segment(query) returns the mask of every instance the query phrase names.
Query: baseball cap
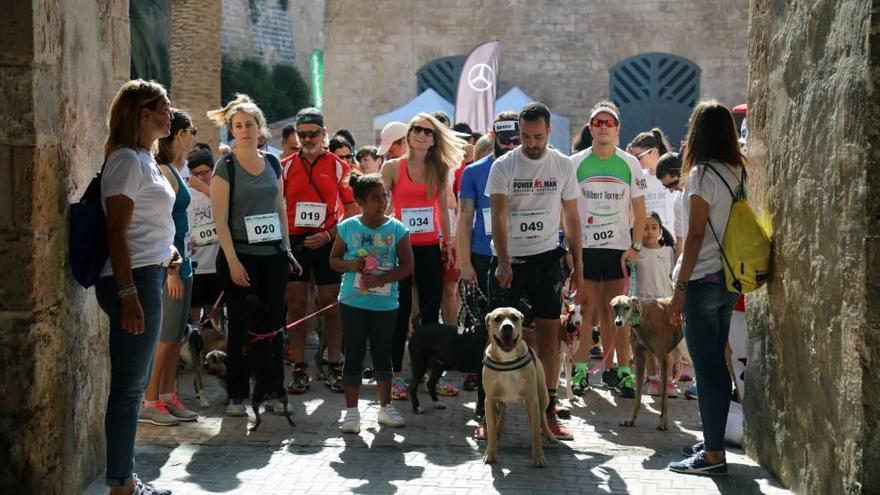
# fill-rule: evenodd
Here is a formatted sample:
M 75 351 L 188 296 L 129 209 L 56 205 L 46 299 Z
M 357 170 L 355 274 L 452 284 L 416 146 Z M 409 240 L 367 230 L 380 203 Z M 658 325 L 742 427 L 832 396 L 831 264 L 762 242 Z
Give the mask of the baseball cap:
M 380 136 L 380 145 L 378 149 L 378 155 L 383 156 L 387 153 L 394 142 L 406 136 L 408 130 L 408 126 L 401 122 L 390 122 L 383 127 Z
M 602 106 L 597 108 L 592 112 L 588 121 L 592 121 L 593 118 L 600 113 L 607 113 L 613 116 L 615 120 L 619 123 L 620 121 L 618 113 L 613 109 L 606 106 Z

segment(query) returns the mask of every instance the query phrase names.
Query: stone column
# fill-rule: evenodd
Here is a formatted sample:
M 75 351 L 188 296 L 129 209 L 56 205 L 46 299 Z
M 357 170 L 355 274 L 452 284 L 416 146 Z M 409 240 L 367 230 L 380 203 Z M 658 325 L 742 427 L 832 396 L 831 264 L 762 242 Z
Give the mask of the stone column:
M 108 388 L 107 330 L 92 293 L 74 285 L 67 266 L 68 202 L 79 195 L 102 162 L 106 111 L 115 92 L 128 75 L 130 61 L 129 46 L 128 2 L 124 0 L 0 0 L 4 22 L 0 34 L 0 93 L 4 98 L 0 110 L 0 236 L 0 398 L 0 493 L 78 493 L 104 466 L 103 420 Z
M 171 78 L 171 98 L 173 106 L 187 111 L 192 117 L 199 133 L 196 141 L 210 144 L 216 155 L 219 138 L 219 129 L 209 122 L 206 116 L 206 111 L 219 107 L 221 102 L 221 16 L 222 4 L 221 0 L 173 0 L 171 4 L 171 21 L 169 51 Z
M 880 492 L 880 294 L 880 152 L 877 147 L 880 130 L 880 99 L 878 95 L 880 1 L 840 0 L 823 2 L 752 0 L 750 17 L 749 144 L 751 187 L 755 203 L 770 213 L 774 229 L 774 275 L 766 289 L 748 297 L 751 357 L 747 367 L 745 400 L 747 452 L 797 493 L 867 494 Z

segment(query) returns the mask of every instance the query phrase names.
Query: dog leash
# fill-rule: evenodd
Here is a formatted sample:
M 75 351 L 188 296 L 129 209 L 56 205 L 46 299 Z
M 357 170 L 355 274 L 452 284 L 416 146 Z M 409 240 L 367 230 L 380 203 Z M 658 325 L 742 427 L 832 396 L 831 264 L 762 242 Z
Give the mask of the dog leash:
M 360 295 L 360 292 L 356 292 L 331 303 L 316 311 L 282 327 L 272 332 L 264 333 L 256 333 L 249 330 L 248 333 L 252 336 L 251 343 L 258 342 L 262 340 L 269 340 L 275 337 L 276 335 L 296 326 L 315 316 L 336 306 L 343 302 L 356 296 Z
M 468 316 L 476 323 L 480 322 L 482 317 L 480 303 L 484 303 L 483 307 L 488 306 L 488 299 L 476 283 L 470 283 L 465 281 L 459 280 L 458 285 L 458 294 L 462 301 L 462 305 L 457 316 L 457 322 L 462 326 L 466 326 L 463 316 Z

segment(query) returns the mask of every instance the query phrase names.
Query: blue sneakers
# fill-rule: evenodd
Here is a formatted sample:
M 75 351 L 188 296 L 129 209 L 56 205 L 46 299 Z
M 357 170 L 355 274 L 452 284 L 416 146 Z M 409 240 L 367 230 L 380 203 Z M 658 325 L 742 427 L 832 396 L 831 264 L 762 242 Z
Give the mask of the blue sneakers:
M 727 465 L 725 460 L 718 463 L 710 463 L 705 457 L 702 451 L 682 461 L 673 462 L 668 465 L 669 470 L 677 473 L 703 475 L 727 475 Z
M 704 441 L 701 441 L 691 446 L 686 446 L 681 449 L 681 451 L 685 456 L 689 457 L 694 455 L 704 450 Z

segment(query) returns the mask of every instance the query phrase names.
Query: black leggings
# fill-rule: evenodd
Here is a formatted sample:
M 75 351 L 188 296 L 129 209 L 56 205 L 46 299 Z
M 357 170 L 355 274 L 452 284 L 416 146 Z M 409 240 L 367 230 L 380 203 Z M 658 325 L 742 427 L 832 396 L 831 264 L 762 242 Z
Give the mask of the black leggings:
M 424 325 L 439 322 L 439 314 L 442 295 L 444 266 L 441 261 L 440 246 L 438 244 L 429 246 L 413 246 L 414 266 L 414 274 L 399 282 L 399 304 L 392 351 L 392 364 L 394 372 L 400 372 L 402 368 L 404 350 L 409 331 L 410 317 L 412 306 L 412 282 L 414 276 L 418 293 L 420 313 L 415 324 Z
M 242 352 L 247 338 L 239 310 L 241 304 L 247 295 L 255 294 L 270 312 L 271 326 L 264 331 L 276 330 L 284 325 L 285 317 L 286 285 L 289 271 L 287 257 L 282 253 L 262 256 L 243 254 L 236 254 L 249 276 L 250 287 L 241 287 L 234 284 L 231 279 L 227 262 L 221 249 L 217 257 L 217 273 L 224 291 L 224 297 L 229 315 L 229 333 L 227 339 L 227 391 L 230 399 L 246 399 L 249 395 L 251 370 L 247 359 Z M 278 355 L 282 355 L 283 339 L 277 338 L 273 341 Z M 279 361 L 277 372 L 283 376 L 283 362 Z
M 366 352 L 367 341 L 369 343 L 374 377 L 377 382 L 391 382 L 391 353 L 393 332 L 392 327 L 395 321 L 397 310 L 379 311 L 356 308 L 343 303 L 339 306 L 343 332 L 343 349 L 345 358 L 343 366 L 343 385 L 360 385 L 363 360 Z

